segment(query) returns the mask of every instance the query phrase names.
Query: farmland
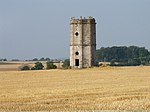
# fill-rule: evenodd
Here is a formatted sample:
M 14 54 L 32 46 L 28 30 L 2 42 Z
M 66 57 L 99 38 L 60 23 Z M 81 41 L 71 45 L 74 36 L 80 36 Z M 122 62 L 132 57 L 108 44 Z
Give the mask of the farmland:
M 54 70 L 32 71 L 0 71 L 0 111 L 21 111 L 19 110 L 26 111 L 34 111 L 57 110 L 55 111 L 62 110 L 121 110 L 150 110 L 150 67 L 146 66 L 140 66 L 136 67 L 103 67 L 75 70 L 77 69 L 63 70 Z
M 18 71 L 20 66 L 24 65 L 28 65 L 32 67 L 35 65 L 33 64 L 37 62 L 35 61 L 8 61 L 4 62 L 0 62 L 0 71 Z M 45 67 L 46 65 L 46 61 L 43 61 L 42 63 Z

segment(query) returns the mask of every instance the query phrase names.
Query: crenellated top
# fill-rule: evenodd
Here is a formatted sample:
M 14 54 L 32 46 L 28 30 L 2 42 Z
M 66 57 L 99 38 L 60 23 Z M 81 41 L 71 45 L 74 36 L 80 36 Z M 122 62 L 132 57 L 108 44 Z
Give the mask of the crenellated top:
M 85 16 L 83 19 L 81 15 L 79 19 L 74 18 L 76 17 L 71 17 L 70 22 L 70 24 L 96 24 L 95 19 L 94 18 L 90 16 L 86 18 Z

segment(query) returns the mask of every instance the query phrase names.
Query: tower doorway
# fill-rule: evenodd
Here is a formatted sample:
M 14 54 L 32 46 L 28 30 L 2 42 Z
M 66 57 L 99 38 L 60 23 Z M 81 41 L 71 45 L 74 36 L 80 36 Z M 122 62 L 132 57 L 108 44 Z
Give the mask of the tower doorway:
M 75 59 L 75 66 L 79 66 L 79 59 Z

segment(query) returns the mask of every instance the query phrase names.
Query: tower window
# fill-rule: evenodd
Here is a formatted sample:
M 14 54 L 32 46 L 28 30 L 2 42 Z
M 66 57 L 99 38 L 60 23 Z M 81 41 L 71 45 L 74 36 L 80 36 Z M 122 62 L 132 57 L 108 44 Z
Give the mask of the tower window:
M 77 36 L 80 34 L 77 32 L 74 34 Z
M 75 52 L 76 55 L 79 55 L 79 52 Z

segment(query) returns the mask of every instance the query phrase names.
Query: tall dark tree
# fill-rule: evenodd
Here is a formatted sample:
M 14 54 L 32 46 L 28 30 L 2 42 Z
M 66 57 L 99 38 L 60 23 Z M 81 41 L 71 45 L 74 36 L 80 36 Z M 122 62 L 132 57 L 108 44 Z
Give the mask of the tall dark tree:
M 44 60 L 49 61 L 50 61 L 50 58 L 47 58 Z

